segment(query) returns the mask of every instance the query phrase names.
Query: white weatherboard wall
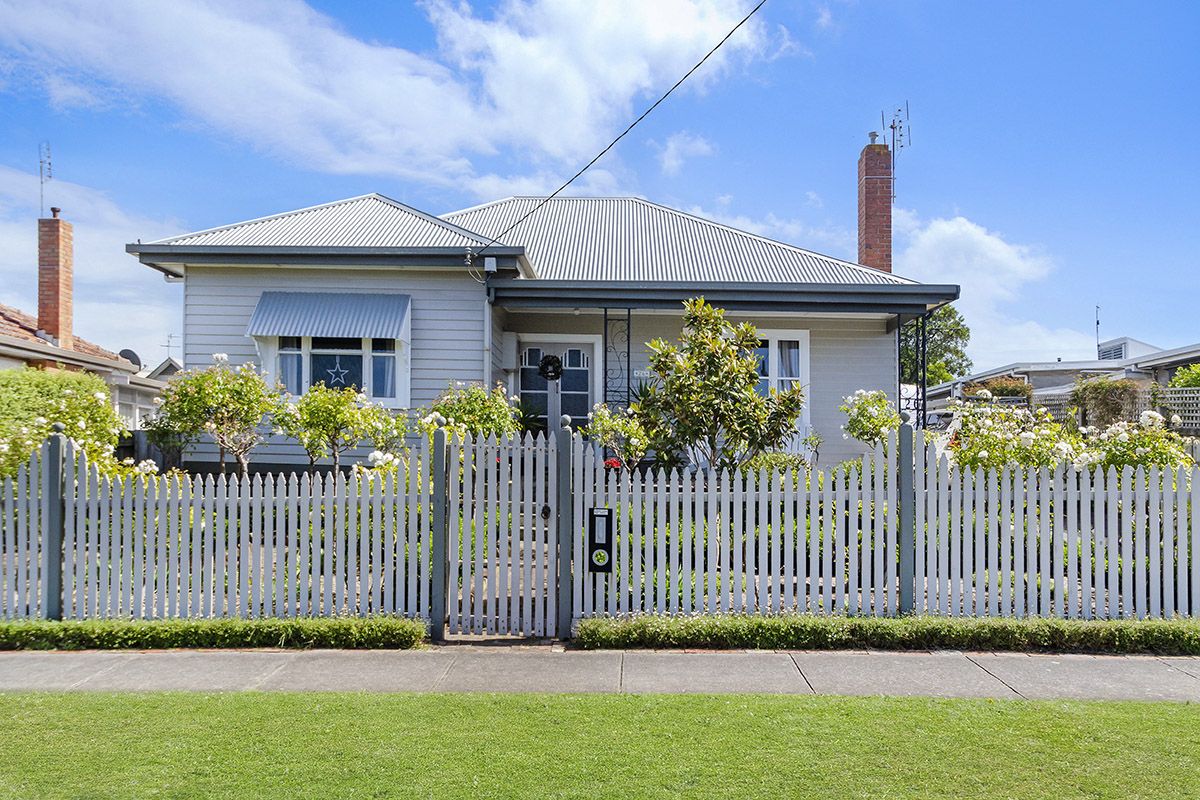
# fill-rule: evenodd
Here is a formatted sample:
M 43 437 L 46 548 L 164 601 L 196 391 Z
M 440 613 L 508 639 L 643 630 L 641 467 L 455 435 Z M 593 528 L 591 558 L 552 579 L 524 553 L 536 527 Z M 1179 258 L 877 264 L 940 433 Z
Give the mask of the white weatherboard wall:
M 426 406 L 453 380 L 480 382 L 483 378 L 483 332 L 485 295 L 482 285 L 462 271 L 363 268 L 339 269 L 281 268 L 268 266 L 227 267 L 187 267 L 184 304 L 184 367 L 190 369 L 209 365 L 214 353 L 227 353 L 232 364 L 260 361 L 254 342 L 246 333 L 248 323 L 263 290 L 331 292 L 401 292 L 411 297 L 411 400 L 414 407 Z M 252 453 L 251 460 L 279 464 L 308 464 L 300 447 L 273 438 L 267 447 Z M 201 445 L 193 452 L 193 458 L 216 461 L 215 449 Z
M 883 389 L 895 403 L 898 382 L 895 332 L 887 332 L 886 322 L 883 318 L 782 317 L 762 317 L 731 313 L 727 317 L 734 322 L 750 321 L 763 330 L 809 330 L 810 384 L 807 400 L 812 427 L 826 438 L 820 452 L 820 462 L 826 465 L 861 456 L 867 449 L 857 441 L 843 439 L 841 428 L 846 416 L 837 409 L 843 398 L 858 389 Z M 567 333 L 602 334 L 603 316 L 595 314 L 551 314 L 513 310 L 506 315 L 506 329 L 520 333 Z M 650 355 L 645 342 L 660 337 L 673 341 L 679 337 L 682 323 L 679 315 L 635 312 L 632 322 L 631 343 L 632 369 L 645 369 Z

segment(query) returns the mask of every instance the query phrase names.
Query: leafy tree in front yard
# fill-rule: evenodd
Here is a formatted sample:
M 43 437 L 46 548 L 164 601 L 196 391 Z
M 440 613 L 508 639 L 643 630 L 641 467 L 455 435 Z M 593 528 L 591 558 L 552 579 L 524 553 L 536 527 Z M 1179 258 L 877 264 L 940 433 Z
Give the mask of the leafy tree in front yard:
M 214 364 L 204 369 L 183 372 L 172 378 L 164 392 L 159 414 L 165 414 L 180 435 L 191 436 L 207 433 L 212 437 L 220 452 L 220 467 L 224 473 L 227 453 L 233 455 L 243 475 L 248 472 L 249 454 L 263 439 L 262 426 L 277 405 L 279 395 L 266 382 L 264 375 L 251 363 L 233 368 L 224 354 L 214 354 Z
M 282 433 L 297 440 L 307 453 L 311 468 L 323 457 L 332 457 L 335 472 L 340 469 L 340 454 L 354 448 L 367 435 L 366 398 L 354 388 L 334 389 L 328 387 L 322 382 L 310 387 L 300 398 L 282 400 L 274 415 L 275 423 Z
M 965 352 L 970 340 L 970 330 L 960 312 L 952 306 L 946 304 L 935 311 L 927 322 L 926 385 L 933 386 L 970 373 L 972 362 Z M 901 382 L 911 384 L 919 383 L 918 354 L 919 337 L 916 323 L 911 323 L 900 329 L 900 368 Z
M 726 320 L 724 310 L 714 307 L 701 298 L 694 298 L 684 303 L 683 332 L 677 345 L 659 338 L 649 342 L 652 380 L 641 390 L 629 409 L 646 434 L 648 446 L 655 451 L 660 461 L 677 464 L 690 452 L 718 469 L 735 469 L 761 452 L 776 450 L 794 436 L 804 401 L 803 389 L 797 383 L 784 390 L 760 394 L 757 351 L 760 341 L 756 328 L 748 322 L 735 325 Z

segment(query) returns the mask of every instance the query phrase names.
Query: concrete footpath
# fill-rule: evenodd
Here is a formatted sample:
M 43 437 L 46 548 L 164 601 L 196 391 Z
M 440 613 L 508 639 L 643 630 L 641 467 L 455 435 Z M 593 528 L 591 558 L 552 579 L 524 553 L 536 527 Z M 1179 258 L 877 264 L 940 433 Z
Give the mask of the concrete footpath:
M 1005 653 L 840 651 L 806 652 L 577 651 L 557 645 L 507 645 L 451 644 L 414 651 L 286 651 L 282 650 L 29 652 L 0 652 L 0 691 L 414 691 L 665 693 L 757 693 L 1052 699 L 1160 700 L 1200 702 L 1200 659 L 1139 656 L 1036 655 Z

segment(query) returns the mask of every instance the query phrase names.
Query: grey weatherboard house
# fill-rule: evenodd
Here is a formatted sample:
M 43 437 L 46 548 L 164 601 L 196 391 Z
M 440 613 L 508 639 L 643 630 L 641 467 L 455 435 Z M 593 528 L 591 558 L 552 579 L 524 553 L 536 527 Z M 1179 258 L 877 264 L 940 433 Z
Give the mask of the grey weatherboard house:
M 826 438 L 820 459 L 826 464 L 858 454 L 858 445 L 841 437 L 840 398 L 860 388 L 880 388 L 897 397 L 898 328 L 958 296 L 958 286 L 922 284 L 879 270 L 810 252 L 636 198 L 555 198 L 493 245 L 483 247 L 539 203 L 540 198 L 511 198 L 436 217 L 375 193 L 126 248 L 142 262 L 184 285 L 184 367 L 208 366 L 214 353 L 226 353 L 234 364 L 253 360 L 294 394 L 323 379 L 329 385 L 357 385 L 376 401 L 399 409 L 426 406 L 453 381 L 502 383 L 551 421 L 565 413 L 581 421 L 596 402 L 625 403 L 632 388 L 646 376 L 648 339 L 679 336 L 683 300 L 701 294 L 736 321 L 751 320 L 763 334 L 763 387 L 800 381 L 808 398 L 800 432 L 815 429 Z M 277 441 L 254 458 L 275 465 L 308 463 L 298 447 Z M 558 382 L 548 382 L 537 374 L 538 362 L 549 353 L 561 357 L 565 372 Z M 216 454 L 201 446 L 193 460 L 216 460 Z

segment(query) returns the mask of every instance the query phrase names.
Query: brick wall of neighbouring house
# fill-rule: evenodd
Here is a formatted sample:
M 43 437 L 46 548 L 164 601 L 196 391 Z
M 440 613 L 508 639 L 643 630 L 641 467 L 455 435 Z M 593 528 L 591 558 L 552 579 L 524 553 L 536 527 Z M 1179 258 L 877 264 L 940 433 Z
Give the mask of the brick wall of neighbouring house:
M 863 148 L 858 161 L 858 263 L 891 273 L 892 267 L 892 161 L 889 149 L 886 144 L 868 144 Z
M 38 219 L 38 327 L 56 339 L 59 346 L 71 350 L 74 344 L 72 325 L 73 305 L 72 301 L 73 283 L 73 230 L 70 223 L 58 217 L 58 209 L 51 209 L 55 217 Z

